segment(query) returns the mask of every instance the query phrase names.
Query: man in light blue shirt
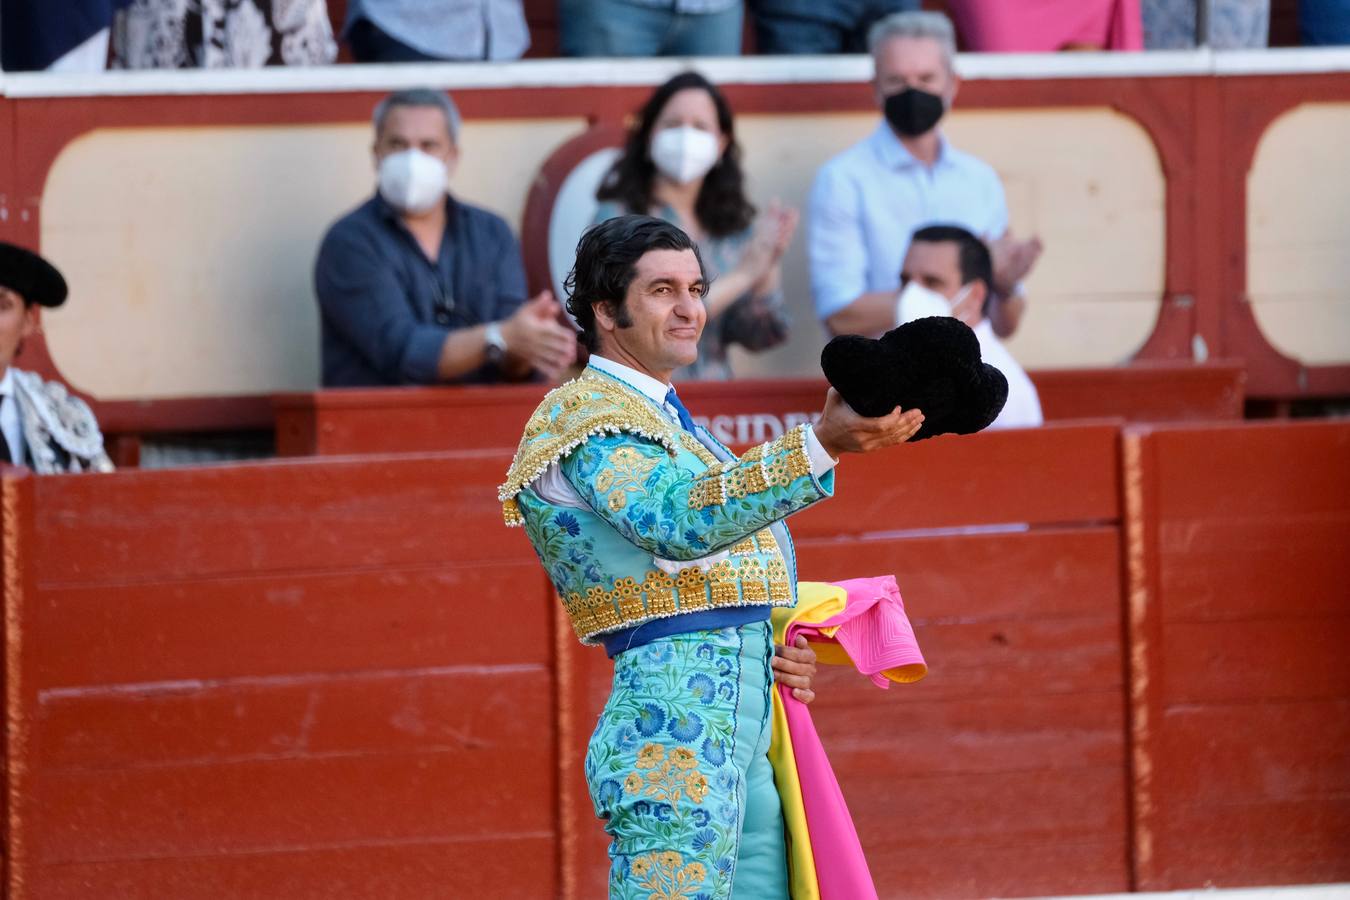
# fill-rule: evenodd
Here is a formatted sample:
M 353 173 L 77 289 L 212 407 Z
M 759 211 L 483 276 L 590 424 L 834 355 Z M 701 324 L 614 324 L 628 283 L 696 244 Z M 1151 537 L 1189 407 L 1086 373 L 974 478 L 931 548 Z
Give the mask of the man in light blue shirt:
M 951 146 L 936 125 L 955 97 L 959 83 L 953 67 L 955 40 L 950 20 L 937 12 L 901 12 L 879 21 L 868 36 L 875 66 L 874 93 L 885 118 L 868 138 L 828 161 L 818 174 L 807 206 L 808 246 L 813 295 L 818 316 L 833 334 L 879 334 L 897 325 L 897 298 L 901 269 L 912 234 L 921 227 L 936 223 L 959 225 L 990 242 L 995 262 L 995 290 L 985 311 L 998 335 L 1005 338 L 1014 332 L 1026 303 L 1020 284 L 1041 251 L 1039 240 L 1017 241 L 1009 236 L 1006 197 L 996 172 L 984 162 Z

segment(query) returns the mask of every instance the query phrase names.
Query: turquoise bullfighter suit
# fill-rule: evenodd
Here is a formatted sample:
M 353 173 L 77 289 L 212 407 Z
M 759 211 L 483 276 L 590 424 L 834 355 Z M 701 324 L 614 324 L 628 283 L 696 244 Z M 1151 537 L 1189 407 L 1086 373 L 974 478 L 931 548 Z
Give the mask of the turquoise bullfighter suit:
M 606 359 L 595 357 L 583 375 L 549 393 L 530 419 L 500 495 L 507 524 L 523 525 L 583 644 L 604 644 L 615 664 L 613 689 L 590 742 L 585 770 L 596 811 L 611 836 L 611 898 L 787 898 L 786 864 L 781 813 L 769 763 L 771 659 L 774 651 L 768 619 L 771 607 L 794 605 L 797 565 L 783 518 L 833 494 L 832 462 L 805 425 L 737 457 L 692 422 L 669 386 Z

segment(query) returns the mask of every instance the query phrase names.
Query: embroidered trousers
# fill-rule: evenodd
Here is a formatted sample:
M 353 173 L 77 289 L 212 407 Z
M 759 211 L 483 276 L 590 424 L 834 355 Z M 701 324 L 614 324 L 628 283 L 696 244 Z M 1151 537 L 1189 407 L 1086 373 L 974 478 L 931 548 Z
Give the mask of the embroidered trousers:
M 771 736 L 772 633 L 766 621 L 730 628 L 669 636 L 616 656 L 613 689 L 590 742 L 585 769 L 595 810 L 611 837 L 610 899 L 774 900 L 788 896 L 782 812 L 767 754 Z

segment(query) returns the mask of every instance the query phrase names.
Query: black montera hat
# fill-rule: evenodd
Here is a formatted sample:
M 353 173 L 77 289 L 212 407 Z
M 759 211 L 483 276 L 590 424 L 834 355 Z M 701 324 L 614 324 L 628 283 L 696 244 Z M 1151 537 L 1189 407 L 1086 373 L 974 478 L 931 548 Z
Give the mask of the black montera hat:
M 58 270 L 42 257 L 22 247 L 0 241 L 0 287 L 8 288 L 19 294 L 28 305 L 34 303 L 47 307 L 58 307 L 66 300 L 68 292 L 66 281 Z
M 843 398 L 858 414 L 870 417 L 883 416 L 897 407 L 922 410 L 925 422 L 911 441 L 948 433 L 971 434 L 990 425 L 1006 403 L 1008 384 L 1000 370 L 982 361 L 978 338 L 964 323 L 953 317 L 926 317 L 904 324 L 875 340 L 856 335 L 834 337 L 824 348 L 821 359 L 823 373 Z

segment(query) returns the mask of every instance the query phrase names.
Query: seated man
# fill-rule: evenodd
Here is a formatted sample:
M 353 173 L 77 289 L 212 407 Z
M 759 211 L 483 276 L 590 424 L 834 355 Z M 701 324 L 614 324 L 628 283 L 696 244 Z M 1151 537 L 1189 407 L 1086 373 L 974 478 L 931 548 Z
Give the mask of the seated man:
M 947 225 L 932 225 L 919 230 L 911 237 L 900 275 L 902 289 L 897 308 L 948 308 L 951 314 L 972 328 L 979 340 L 983 360 L 999 369 L 1008 381 L 1007 403 L 990 427 L 999 428 L 1038 426 L 1044 422 L 1037 392 L 1032 382 L 995 333 L 987 311 L 993 301 L 990 290 L 993 268 L 990 251 L 982 241 L 963 227 Z M 938 303 L 925 303 L 915 294 L 929 294 L 940 296 Z
M 954 71 L 955 39 L 951 22 L 938 12 L 901 12 L 880 20 L 868 34 L 875 70 L 873 86 L 875 100 L 884 117 L 870 136 L 827 162 L 819 172 L 808 201 L 807 240 L 812 289 L 818 316 L 832 334 L 878 335 L 894 327 L 896 278 L 911 234 L 923 224 L 935 221 L 953 222 L 990 241 L 995 263 L 994 294 L 988 312 L 995 334 L 1007 338 L 1014 333 L 1026 304 L 1021 285 L 1041 251 L 1039 240 L 1015 241 L 1008 231 L 1008 213 L 1002 184 L 990 165 L 950 145 L 939 129 L 939 122 L 954 100 L 960 83 Z
M 378 193 L 332 226 L 321 244 L 315 270 L 315 285 L 321 314 L 323 386 L 330 387 L 482 382 L 528 379 L 536 373 L 554 379 L 576 360 L 575 333 L 557 320 L 562 309 L 547 290 L 526 302 L 525 275 L 517 243 L 507 224 L 497 215 L 458 201 L 447 192 L 446 182 L 458 160 L 459 112 L 443 92 L 421 89 L 395 92 L 375 107 L 373 151 L 378 175 Z
M 23 344 L 38 328 L 38 306 L 57 307 L 67 298 L 67 286 L 62 274 L 43 258 L 17 245 L 0 242 L 0 462 L 27 466 L 39 474 L 93 471 L 108 472 L 114 468 L 104 450 L 102 436 L 90 408 L 81 399 L 70 395 L 64 385 L 11 365 Z

